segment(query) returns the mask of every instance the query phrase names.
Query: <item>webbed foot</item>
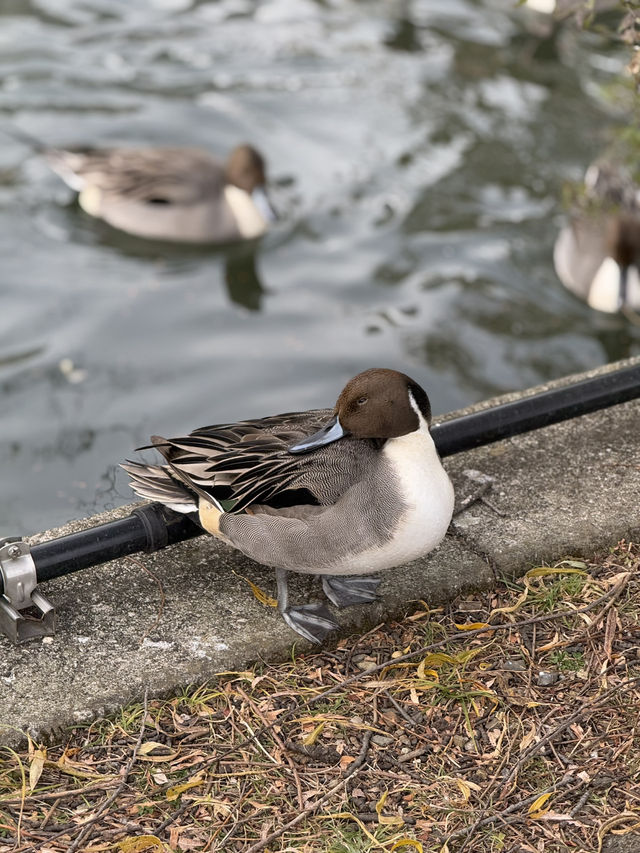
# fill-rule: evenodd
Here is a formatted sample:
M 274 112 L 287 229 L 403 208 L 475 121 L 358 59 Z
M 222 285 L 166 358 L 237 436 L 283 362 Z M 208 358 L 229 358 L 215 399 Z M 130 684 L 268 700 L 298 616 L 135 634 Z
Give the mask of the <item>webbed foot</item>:
M 322 603 L 295 606 L 280 612 L 287 625 L 299 634 L 313 643 L 319 644 L 323 642 L 329 632 L 340 627 L 331 617 L 329 609 Z
M 369 603 L 378 599 L 377 590 L 382 579 L 374 576 L 323 576 L 322 583 L 325 594 L 334 605 L 341 608 L 357 604 Z
M 276 569 L 276 578 L 279 610 L 287 625 L 303 637 L 313 643 L 319 644 L 323 642 L 329 632 L 340 627 L 333 619 L 331 613 L 326 605 L 322 603 L 309 604 L 290 607 L 286 571 L 282 569 Z

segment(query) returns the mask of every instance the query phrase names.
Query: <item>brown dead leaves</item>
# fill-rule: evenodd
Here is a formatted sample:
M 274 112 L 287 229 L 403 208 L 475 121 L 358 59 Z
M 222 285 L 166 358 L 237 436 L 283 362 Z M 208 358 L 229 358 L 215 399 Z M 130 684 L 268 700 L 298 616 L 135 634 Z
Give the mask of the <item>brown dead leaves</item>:
M 519 583 L 500 584 L 491 594 L 435 610 L 424 604 L 408 619 L 341 642 L 335 650 L 297 658 L 294 662 L 220 674 L 217 680 L 167 701 L 150 701 L 145 715 L 137 707 L 73 733 L 63 747 L 30 743 L 24 753 L 3 753 L 0 759 L 0 853 L 37 849 L 64 853 L 84 830 L 82 849 L 88 853 L 176 853 L 198 850 L 243 853 L 289 823 L 291 828 L 266 845 L 270 853 L 292 848 L 301 853 L 334 853 L 353 841 L 361 850 L 454 852 L 469 844 L 474 853 L 490 853 L 506 845 L 534 851 L 598 850 L 609 833 L 628 833 L 640 825 L 640 748 L 636 718 L 640 695 L 640 549 L 623 542 L 606 559 L 591 563 L 572 561 L 529 571 Z M 135 752 L 136 760 L 124 787 L 121 774 Z M 327 791 L 332 796 L 317 809 Z

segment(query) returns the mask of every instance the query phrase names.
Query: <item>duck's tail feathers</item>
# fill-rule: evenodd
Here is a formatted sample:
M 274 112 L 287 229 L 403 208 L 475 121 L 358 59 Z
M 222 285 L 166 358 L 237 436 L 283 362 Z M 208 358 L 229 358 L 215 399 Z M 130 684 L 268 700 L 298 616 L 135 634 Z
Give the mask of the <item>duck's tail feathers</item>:
M 1 132 L 30 148 L 33 152 L 44 155 L 50 168 L 72 189 L 77 192 L 81 192 L 85 185 L 84 179 L 76 172 L 84 162 L 84 156 L 78 152 L 58 148 L 46 144 L 31 134 L 11 124 L 1 123 L 0 128 Z
M 198 497 L 179 481 L 175 480 L 163 466 L 149 465 L 128 460 L 120 466 L 130 475 L 130 485 L 132 489 L 138 496 L 151 501 L 157 501 L 174 510 L 181 513 L 198 512 Z
M 80 193 L 86 187 L 86 181 L 79 172 L 85 160 L 84 154 L 76 152 L 53 148 L 48 148 L 43 151 L 50 168 L 73 190 Z
M 191 482 L 170 463 L 166 466 L 150 465 L 128 460 L 120 465 L 130 476 L 130 486 L 135 493 L 144 499 L 161 503 L 174 511 L 186 514 L 198 512 L 200 500 L 204 500 L 212 504 L 223 513 L 223 508 L 217 500 L 211 495 Z

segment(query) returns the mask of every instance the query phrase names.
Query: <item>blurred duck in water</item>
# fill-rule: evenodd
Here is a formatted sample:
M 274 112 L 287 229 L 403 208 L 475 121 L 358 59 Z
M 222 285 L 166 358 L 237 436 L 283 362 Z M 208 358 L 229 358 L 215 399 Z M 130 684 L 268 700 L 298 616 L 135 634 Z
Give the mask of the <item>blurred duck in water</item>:
M 78 196 L 79 204 L 85 212 L 124 232 L 148 239 L 188 243 L 218 243 L 259 238 L 276 217 L 266 192 L 266 165 L 263 157 L 252 145 L 242 144 L 233 149 L 225 162 L 204 151 L 195 148 L 161 147 L 65 148 L 49 147 L 19 129 L 3 125 L 1 130 L 44 156 L 49 165 Z
M 640 313 L 640 187 L 631 166 L 612 160 L 601 160 L 591 165 L 586 173 L 583 186 L 575 192 L 570 204 L 569 219 L 557 238 L 554 249 L 554 264 L 558 277 L 567 288 L 600 312 Z

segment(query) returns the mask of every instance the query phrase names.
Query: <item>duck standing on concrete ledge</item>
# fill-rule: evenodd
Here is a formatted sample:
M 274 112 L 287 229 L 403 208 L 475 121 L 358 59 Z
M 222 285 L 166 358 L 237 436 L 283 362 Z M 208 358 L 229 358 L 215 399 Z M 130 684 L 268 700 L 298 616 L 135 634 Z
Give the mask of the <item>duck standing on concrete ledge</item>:
M 217 243 L 256 238 L 262 235 L 276 217 L 266 192 L 266 170 L 264 158 L 255 148 L 246 144 L 235 147 L 225 163 L 205 151 L 193 148 L 144 148 L 66 149 L 49 147 L 17 128 L 2 126 L 4 132 L 42 154 L 50 166 L 78 196 L 79 203 L 85 212 L 106 222 L 113 227 L 139 237 L 150 239 L 187 243 Z
M 133 490 L 143 498 L 158 501 L 179 512 L 193 513 L 204 529 L 257 562 L 275 567 L 279 609 L 288 625 L 308 640 L 319 644 L 336 625 L 326 604 L 289 605 L 286 575 L 290 571 L 321 576 L 325 594 L 337 608 L 375 600 L 379 579 L 369 575 L 406 563 L 433 550 L 444 537 L 452 516 L 454 499 L 453 487 L 443 467 L 430 434 L 431 410 L 427 393 L 408 376 L 393 370 L 375 368 L 356 375 L 343 389 L 333 411 L 325 409 L 278 415 L 256 420 L 199 428 L 186 437 L 170 439 L 152 436 L 152 446 L 161 452 L 167 464 L 151 465 L 131 461 L 121 466 L 129 473 Z
M 557 274 L 564 285 L 596 310 L 611 313 L 622 311 L 640 312 L 640 188 L 628 168 L 621 164 L 604 161 L 590 166 L 586 173 L 583 188 L 573 203 L 568 223 L 561 231 L 554 246 L 554 263 Z

